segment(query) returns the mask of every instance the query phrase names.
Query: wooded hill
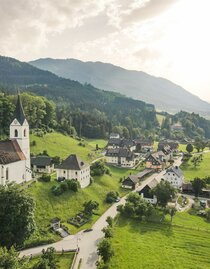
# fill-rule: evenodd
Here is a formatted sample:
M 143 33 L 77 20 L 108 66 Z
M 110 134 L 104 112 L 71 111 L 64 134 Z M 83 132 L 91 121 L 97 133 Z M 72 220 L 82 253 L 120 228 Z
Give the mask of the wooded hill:
M 154 133 L 158 123 L 156 117 L 154 106 L 141 101 L 131 99 L 117 93 L 110 92 L 99 90 L 88 84 L 83 85 L 78 82 L 67 79 L 61 78 L 47 71 L 40 70 L 28 64 L 12 58 L 0 56 L 0 84 L 3 91 L 13 94 L 19 89 L 23 91 L 31 92 L 37 95 L 46 97 L 49 100 L 53 100 L 56 105 L 56 120 L 59 126 L 62 122 L 66 129 L 74 126 L 78 134 L 83 136 L 95 138 L 105 137 L 112 131 L 117 130 L 122 132 L 125 137 L 135 137 L 139 135 L 150 133 Z M 34 125 L 38 128 L 42 124 L 38 122 Z

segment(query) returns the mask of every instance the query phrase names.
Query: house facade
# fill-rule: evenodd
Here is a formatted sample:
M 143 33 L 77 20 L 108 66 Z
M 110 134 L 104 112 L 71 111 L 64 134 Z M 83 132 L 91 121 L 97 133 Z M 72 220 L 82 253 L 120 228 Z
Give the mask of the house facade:
M 165 174 L 164 175 L 163 179 L 167 181 L 174 187 L 178 189 L 182 187 L 184 181 L 184 177 L 182 172 L 180 168 L 176 166 L 171 166 L 171 167 L 167 169 Z
M 157 198 L 156 196 L 152 194 L 152 189 L 155 188 L 158 183 L 159 182 L 155 179 L 154 179 L 146 185 L 145 186 L 143 189 L 138 192 L 141 197 L 152 204 L 157 204 Z
M 57 180 L 73 179 L 77 180 L 80 184 L 81 188 L 83 188 L 87 187 L 90 183 L 90 165 L 81 160 L 81 159 L 74 154 L 72 154 L 66 159 L 57 167 L 56 166 Z
M 124 167 L 133 167 L 138 163 L 138 159 L 133 152 L 126 148 L 117 148 L 113 149 L 109 149 L 107 150 L 105 155 L 106 159 L 106 162 L 110 164 L 119 166 Z
M 48 156 L 36 156 L 31 158 L 31 165 L 33 172 L 44 173 L 48 173 L 48 174 L 53 172 L 54 170 L 54 165 L 51 158 Z
M 123 180 L 121 185 L 122 187 L 123 188 L 128 189 L 132 189 L 132 190 L 136 189 L 139 185 L 139 179 L 137 175 L 131 175 L 129 176 Z
M 23 109 L 19 93 L 18 95 L 15 112 L 12 123 L 10 125 L 10 138 L 6 140 L 0 142 L 0 184 L 7 184 L 10 182 L 23 183 L 23 182 L 31 180 L 31 173 L 30 154 L 29 131 L 29 125 L 26 119 Z
M 147 169 L 153 169 L 159 171 L 157 170 L 162 170 L 164 167 L 166 161 L 166 157 L 164 153 L 162 151 L 158 151 L 160 152 L 153 153 L 148 156 L 145 161 L 146 163 L 145 165 Z

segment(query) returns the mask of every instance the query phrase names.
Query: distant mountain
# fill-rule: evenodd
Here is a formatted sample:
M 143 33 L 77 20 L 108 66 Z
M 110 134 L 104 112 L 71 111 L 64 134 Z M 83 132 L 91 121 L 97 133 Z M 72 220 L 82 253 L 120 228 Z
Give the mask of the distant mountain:
M 53 59 L 48 58 L 32 61 L 30 63 L 30 64 L 41 69 L 50 71 L 59 76 L 72 79 L 84 84 L 85 83 L 89 83 L 98 88 L 110 91 L 118 92 L 127 96 L 147 102 L 155 105 L 157 109 L 169 112 L 170 113 L 175 113 L 181 110 L 198 113 L 204 116 L 210 116 L 210 104 L 202 100 L 181 87 L 166 79 L 152 76 L 144 72 L 128 70 L 122 68 L 114 65 L 100 62 L 84 62 L 73 59 L 68 59 L 64 60 L 60 59 Z
M 19 89 L 37 94 L 48 98 L 54 100 L 61 112 L 60 111 L 61 117 L 65 112 L 65 115 L 69 113 L 68 120 L 72 117 L 79 125 L 76 130 L 83 128 L 83 135 L 89 137 L 93 137 L 100 133 L 101 137 L 107 135 L 111 131 L 113 126 L 129 126 L 129 130 L 131 137 L 133 131 L 143 133 L 147 130 L 154 130 L 158 125 L 154 105 L 148 104 L 142 101 L 129 98 L 118 93 L 101 90 L 98 89 L 89 84 L 82 85 L 81 83 L 68 79 L 62 78 L 48 71 L 41 70 L 27 63 L 22 62 L 12 58 L 0 56 L 0 91 L 5 89 L 9 92 L 12 93 Z

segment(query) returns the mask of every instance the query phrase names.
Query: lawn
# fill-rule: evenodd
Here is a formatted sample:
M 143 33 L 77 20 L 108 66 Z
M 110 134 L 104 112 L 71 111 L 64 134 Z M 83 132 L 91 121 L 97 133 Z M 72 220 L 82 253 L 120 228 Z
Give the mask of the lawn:
M 31 153 L 35 154 L 35 155 L 40 153 L 44 151 L 42 150 L 47 150 L 48 154 L 53 157 L 54 156 L 59 156 L 63 159 L 70 155 L 71 154 L 77 154 L 83 159 L 87 161 L 90 161 L 100 156 L 100 151 L 96 153 L 96 144 L 98 144 L 100 148 L 106 145 L 106 141 L 101 139 L 99 140 L 85 140 L 81 142 L 86 145 L 85 146 L 85 147 L 79 145 L 80 141 L 77 140 L 69 136 L 66 136 L 60 133 L 48 133 L 42 137 L 39 137 L 33 134 L 30 137 L 31 145 Z M 35 141 L 35 146 L 32 146 L 32 141 Z
M 187 213 L 179 213 L 174 217 L 174 221 L 172 226 L 164 224 L 146 223 L 141 223 L 138 221 L 121 219 L 120 217 L 114 229 L 114 238 L 112 239 L 112 243 L 115 253 L 110 263 L 110 269 L 126 269 L 130 268 L 137 269 L 174 269 L 205 269 L 210 268 L 209 250 L 210 248 L 210 224 L 200 217 L 191 216 Z
M 59 269 L 69 269 L 73 261 L 73 260 L 75 253 L 73 252 L 66 252 L 63 254 L 56 253 L 58 254 L 56 254 L 58 261 L 58 265 Z M 35 258 L 34 256 L 30 262 L 31 269 L 38 261 L 38 258 L 40 258 L 36 256 Z
M 106 175 L 99 177 L 95 177 L 93 183 L 88 187 L 84 189 L 80 189 L 78 193 L 68 191 L 59 196 L 53 195 L 51 191 L 52 185 L 60 184 L 54 180 L 48 183 L 40 182 L 36 182 L 31 185 L 27 190 L 29 194 L 33 197 L 36 203 L 36 208 L 35 217 L 38 228 L 38 230 L 34 236 L 27 242 L 27 245 L 32 242 L 38 241 L 38 242 L 42 241 L 45 242 L 49 239 L 58 241 L 59 237 L 49 232 L 49 228 L 50 220 L 55 217 L 59 217 L 62 221 L 69 229 L 71 233 L 76 233 L 79 229 L 67 223 L 67 218 L 72 217 L 83 209 L 83 204 L 85 201 L 94 200 L 98 202 L 99 206 L 98 215 L 94 215 L 91 221 L 80 228 L 80 230 L 83 229 L 90 228 L 95 221 L 99 218 L 101 214 L 107 210 L 110 205 L 105 202 L 106 193 L 112 190 L 118 191 L 121 197 L 128 192 L 122 189 L 121 190 L 119 179 L 132 173 L 137 173 L 137 171 L 127 169 L 123 169 L 112 167 L 110 167 L 111 172 L 112 176 Z
M 203 159 L 198 167 L 194 167 L 190 160 L 186 163 L 183 163 L 181 166 L 181 168 L 184 174 L 186 180 L 191 180 L 197 177 L 203 178 L 207 176 L 210 176 L 210 155 L 209 151 L 208 153 L 203 153 Z

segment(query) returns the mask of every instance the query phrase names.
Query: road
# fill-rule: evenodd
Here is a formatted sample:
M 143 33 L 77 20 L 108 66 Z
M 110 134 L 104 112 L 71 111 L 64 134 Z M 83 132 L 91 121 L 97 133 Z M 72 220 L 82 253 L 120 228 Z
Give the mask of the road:
M 126 195 L 119 202 L 112 205 L 96 222 L 92 227 L 93 231 L 85 233 L 82 231 L 74 235 L 70 235 L 58 242 L 51 244 L 21 251 L 20 256 L 36 255 L 41 253 L 42 249 L 46 249 L 49 247 L 54 247 L 58 251 L 73 249 L 77 249 L 79 247 L 80 250 L 78 255 L 76 261 L 74 268 L 77 269 L 80 258 L 82 259 L 81 269 L 95 269 L 96 265 L 95 264 L 98 258 L 97 251 L 97 245 L 104 236 L 102 229 L 107 226 L 106 219 L 110 215 L 113 219 L 117 214 L 117 206 L 121 204 L 125 204 Z M 142 183 L 135 191 L 140 190 L 147 184 L 155 178 L 160 181 L 166 171 L 164 170 L 159 173 L 155 173 L 145 180 Z M 181 157 L 174 161 L 174 166 L 180 166 L 181 162 Z

